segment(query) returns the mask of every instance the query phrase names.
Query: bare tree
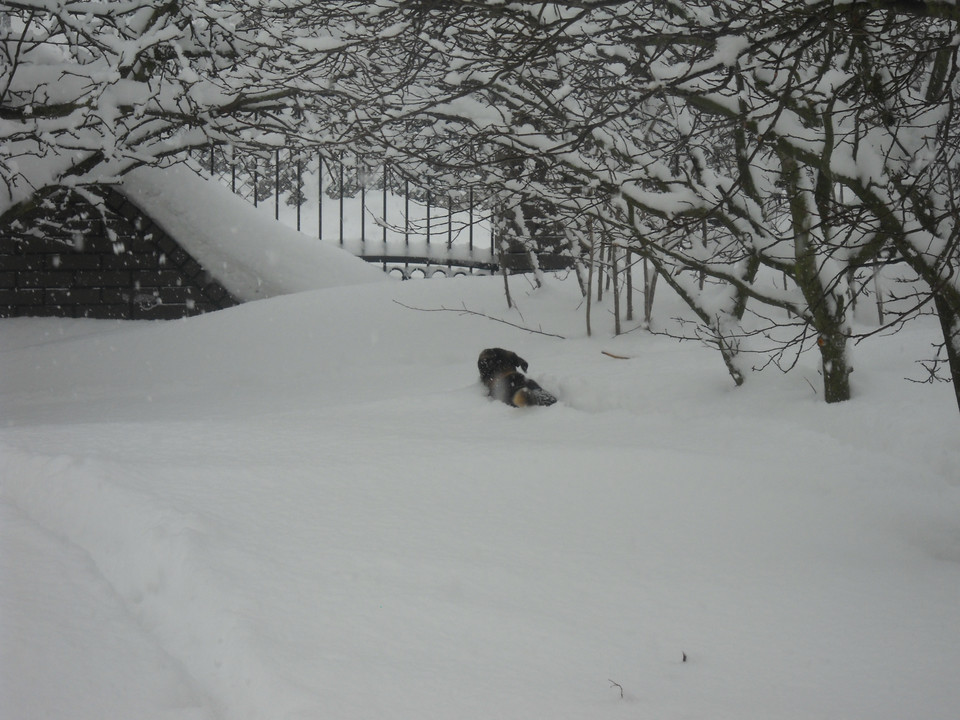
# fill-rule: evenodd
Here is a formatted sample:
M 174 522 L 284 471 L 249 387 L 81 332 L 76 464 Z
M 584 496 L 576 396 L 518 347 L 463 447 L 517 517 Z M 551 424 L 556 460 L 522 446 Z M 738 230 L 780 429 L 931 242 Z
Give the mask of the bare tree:
M 332 152 L 341 147 L 387 158 L 399 174 L 432 183 L 481 184 L 490 190 L 510 239 L 527 249 L 562 245 L 588 254 L 590 216 L 603 223 L 605 241 L 644 259 L 693 309 L 700 325 L 697 335 L 718 347 L 735 383 L 745 378 L 744 342 L 757 333 L 769 341 L 765 363 L 808 348 L 819 352 L 827 402 L 849 399 L 851 320 L 857 270 L 880 263 L 903 262 L 921 279 L 917 301 L 899 322 L 927 303 L 938 311 L 951 372 L 960 378 L 960 282 L 958 276 L 957 34 L 960 10 L 947 0 L 789 0 L 772 4 L 747 0 L 595 0 L 503 3 L 393 0 L 266 4 L 132 2 L 118 9 L 97 3 L 59 4 L 22 0 L 7 3 L 1 48 L 5 71 L 1 88 L 0 223 L 9 222 L 52 188 L 111 181 L 133 166 L 212 142 L 246 147 L 307 146 Z
M 0 3 L 4 23 L 0 30 L 0 122 L 0 225 L 7 224 L 60 189 L 115 182 L 132 167 L 155 163 L 188 149 L 211 144 L 227 144 L 248 149 L 303 144 L 330 148 L 346 142 L 354 125 L 351 115 L 358 102 L 370 100 L 353 92 L 358 68 L 350 64 L 350 56 L 359 56 L 356 37 L 339 31 L 350 16 L 314 8 L 312 3 L 262 4 L 186 2 L 164 3 L 141 0 L 116 5 L 96 2 L 47 3 L 34 0 Z
M 425 94 L 416 116 L 441 119 L 471 152 L 442 170 L 482 167 L 486 181 L 507 193 L 521 191 L 516 174 L 495 160 L 509 153 L 533 164 L 522 180 L 522 192 L 546 199 L 572 217 L 583 211 L 584 189 L 603 197 L 607 224 L 620 227 L 621 242 L 648 259 L 694 308 L 739 383 L 744 375 L 738 356 L 747 306 L 774 308 L 767 335 L 784 349 L 797 344 L 820 352 L 825 398 L 832 403 L 850 397 L 851 273 L 894 252 L 926 281 L 928 297 L 938 306 L 949 348 L 956 335 L 956 249 L 953 139 L 957 12 L 952 5 L 933 2 L 787 2 L 772 6 L 739 0 L 682 3 L 664 2 L 531 3 L 469 6 L 469 23 L 448 3 L 430 3 L 429 36 L 447 57 L 458 57 L 457 87 L 446 77 Z M 780 333 L 777 326 L 800 322 L 799 332 Z M 498 49 L 489 52 L 490 30 L 496 28 Z M 423 3 L 407 3 L 397 10 L 422 9 Z

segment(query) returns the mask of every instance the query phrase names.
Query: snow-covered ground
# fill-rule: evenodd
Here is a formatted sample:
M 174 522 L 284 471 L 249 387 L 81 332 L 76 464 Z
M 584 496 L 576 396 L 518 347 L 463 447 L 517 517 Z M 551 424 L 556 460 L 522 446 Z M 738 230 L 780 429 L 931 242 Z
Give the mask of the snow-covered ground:
M 511 280 L 519 311 L 506 310 L 501 279 L 476 277 L 347 285 L 266 299 L 198 318 L 163 323 L 22 319 L 0 321 L 0 718 L 87 720 L 560 718 L 954 720 L 960 710 L 960 422 L 950 386 L 907 383 L 937 332 L 929 318 L 855 348 L 855 400 L 831 407 L 821 402 L 815 357 L 806 355 L 792 373 L 764 372 L 735 389 L 715 351 L 637 330 L 614 340 L 606 308 L 596 309 L 594 338 L 586 338 L 576 281 L 555 279 L 536 291 L 522 277 Z M 487 346 L 511 347 L 530 362 L 530 374 L 561 398 L 554 407 L 517 410 L 486 399 L 476 378 L 476 354 Z M 566 338 L 530 333 L 475 315 L 411 310 L 397 303 L 425 309 L 466 308 Z M 662 324 L 681 310 L 662 290 L 654 312 Z

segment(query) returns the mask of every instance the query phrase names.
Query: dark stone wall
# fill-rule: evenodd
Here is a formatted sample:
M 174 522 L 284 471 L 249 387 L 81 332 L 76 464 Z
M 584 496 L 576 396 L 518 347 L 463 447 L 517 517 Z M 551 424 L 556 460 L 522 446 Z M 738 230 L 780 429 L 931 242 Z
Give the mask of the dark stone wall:
M 92 192 L 95 205 L 90 202 L 91 192 L 79 193 L 66 191 L 49 199 L 42 208 L 19 219 L 12 227 L 0 229 L 0 317 L 41 316 L 134 319 L 171 319 L 191 316 L 236 305 L 237 301 L 170 237 L 113 188 L 99 188 Z

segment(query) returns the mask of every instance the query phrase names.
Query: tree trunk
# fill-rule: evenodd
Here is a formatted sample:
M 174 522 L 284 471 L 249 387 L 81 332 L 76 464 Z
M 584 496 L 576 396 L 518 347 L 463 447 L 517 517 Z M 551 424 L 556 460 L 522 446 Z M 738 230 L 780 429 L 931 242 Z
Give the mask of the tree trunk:
M 595 237 L 592 217 L 588 222 L 590 247 L 589 264 L 586 298 L 586 328 L 588 337 L 592 336 L 591 321 L 592 283 L 593 283 L 595 260 Z
M 739 366 L 739 340 L 736 335 L 725 332 L 724 324 L 718 315 L 711 315 L 671 273 L 657 270 L 657 263 L 652 260 L 648 263 L 654 267 L 653 280 L 660 276 L 697 315 L 705 326 L 711 330 L 715 338 L 716 345 L 721 354 L 724 363 L 737 388 L 745 382 L 745 376 Z M 644 257 L 644 277 L 649 278 L 647 267 L 648 258 Z M 645 302 L 645 311 L 649 322 L 650 305 Z M 652 305 L 652 289 L 650 295 Z
M 504 290 L 508 308 L 510 309 L 514 308 L 509 286 L 508 275 L 508 269 L 507 269 L 504 255 L 501 252 L 500 261 L 501 270 L 504 282 Z
M 602 235 L 600 242 L 599 249 L 594 258 L 595 263 L 596 261 L 597 277 L 597 281 L 596 288 L 597 292 L 596 299 L 598 303 L 602 302 L 603 298 L 604 268 L 604 239 L 605 235 Z
M 846 351 L 849 331 L 847 325 L 848 303 L 845 285 L 841 287 L 838 283 L 826 284 L 820 274 L 823 260 L 817 252 L 822 245 L 830 245 L 814 234 L 814 229 L 825 237 L 830 231 L 827 221 L 827 211 L 821 211 L 820 203 L 829 179 L 824 172 L 818 172 L 815 190 L 806 185 L 797 162 L 786 145 L 781 145 L 779 154 L 791 213 L 795 255 L 794 278 L 807 304 L 806 320 L 818 333 L 817 343 L 821 354 L 825 401 L 829 403 L 841 402 L 851 398 L 849 381 L 850 369 Z
M 960 410 L 960 313 L 940 293 L 934 293 L 934 299 L 944 337 L 945 345 L 955 396 Z
M 613 289 L 615 335 L 619 336 L 621 332 L 620 305 L 619 271 L 618 262 L 618 250 L 614 243 L 611 243 L 611 273 Z
M 842 402 L 850 399 L 851 395 L 849 376 L 852 370 L 849 364 L 846 352 L 847 338 L 846 334 L 842 332 L 833 332 L 828 335 L 821 335 L 818 339 L 818 344 L 821 354 L 825 399 L 829 403 Z
M 652 318 L 652 310 L 657 281 L 659 274 L 655 266 L 652 273 L 648 272 L 647 258 L 644 258 L 643 270 L 644 278 L 644 321 L 648 328 Z
M 505 237 L 503 218 L 503 214 L 501 211 L 496 218 L 493 230 L 494 236 L 494 243 L 499 251 L 498 261 L 504 282 L 504 288 L 508 309 L 513 309 L 513 304 L 509 286 L 507 265 L 505 256 L 508 251 L 509 247 L 508 243 Z

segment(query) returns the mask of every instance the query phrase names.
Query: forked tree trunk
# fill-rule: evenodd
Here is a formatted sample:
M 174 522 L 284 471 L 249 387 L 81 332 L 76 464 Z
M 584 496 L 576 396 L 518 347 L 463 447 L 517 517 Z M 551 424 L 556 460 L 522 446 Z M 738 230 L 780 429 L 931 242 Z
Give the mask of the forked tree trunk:
M 821 354 L 825 401 L 829 403 L 847 401 L 851 396 L 849 377 L 851 370 L 847 357 L 848 325 L 848 303 L 844 287 L 827 286 L 820 274 L 822 259 L 818 253 L 818 239 L 812 229 L 819 226 L 819 233 L 829 233 L 824 214 L 815 206 L 813 192 L 803 181 L 800 168 L 790 149 L 784 144 L 779 147 L 783 179 L 786 185 L 794 235 L 794 278 L 807 303 L 806 319 L 818 333 L 817 343 Z M 818 173 L 816 192 L 820 193 L 827 180 L 823 173 Z

